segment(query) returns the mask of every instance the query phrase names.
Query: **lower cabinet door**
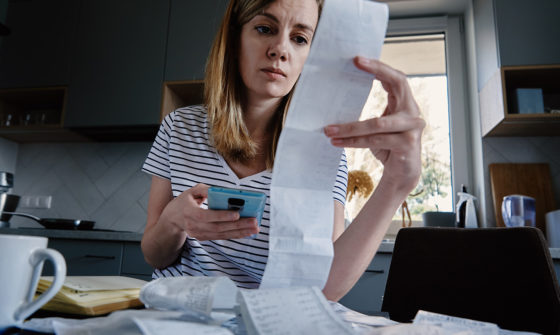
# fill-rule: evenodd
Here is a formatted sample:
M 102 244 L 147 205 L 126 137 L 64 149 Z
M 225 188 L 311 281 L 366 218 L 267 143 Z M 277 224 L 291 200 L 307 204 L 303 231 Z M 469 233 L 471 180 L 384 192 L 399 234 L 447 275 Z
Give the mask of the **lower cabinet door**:
M 120 275 L 122 258 L 123 247 L 121 242 L 100 241 L 80 240 L 49 239 L 48 247 L 57 250 L 64 256 L 67 267 L 67 275 L 71 276 L 86 275 L 111 275 L 115 276 Z M 49 262 L 45 262 L 43 275 L 53 275 L 53 267 Z
M 343 305 L 355 311 L 365 314 L 372 315 L 379 314 L 381 307 L 389 270 L 391 259 L 391 254 L 387 253 L 377 253 L 371 263 L 358 281 L 354 286 L 339 302 Z
M 139 243 L 135 242 L 125 242 L 123 252 L 123 259 L 121 273 L 124 276 L 132 277 L 149 281 L 151 280 L 151 275 L 153 271 L 152 267 L 146 263 Z

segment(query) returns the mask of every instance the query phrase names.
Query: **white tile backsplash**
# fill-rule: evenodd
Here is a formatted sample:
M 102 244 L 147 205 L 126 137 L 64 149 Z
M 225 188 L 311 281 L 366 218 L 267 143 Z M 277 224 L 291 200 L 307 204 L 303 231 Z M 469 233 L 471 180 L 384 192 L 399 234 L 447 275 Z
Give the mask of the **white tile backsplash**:
M 96 228 L 142 232 L 145 227 L 151 177 L 140 170 L 151 146 L 151 142 L 111 143 L 89 142 L 91 143 L 38 143 L 20 144 L 17 156 L 14 193 L 21 195 L 53 195 L 51 209 L 19 209 L 41 217 L 87 219 L 96 221 Z M 40 225 L 28 219 L 13 217 L 11 221 L 12 227 L 40 227 Z
M 110 168 L 99 178 L 95 182 L 95 184 L 101 192 L 104 197 L 109 197 L 114 193 L 124 180 L 128 180 L 135 172 L 140 170 L 144 160 L 147 155 L 147 151 L 145 147 L 140 147 L 136 144 L 132 143 L 129 148 L 120 155 L 118 159 L 111 160 Z M 105 156 L 105 151 L 100 149 L 102 156 Z M 139 161 L 138 158 L 139 154 L 143 159 Z M 108 152 L 111 153 L 110 149 Z
M 41 217 L 77 218 L 95 220 L 98 228 L 143 232 L 145 224 L 151 177 L 139 171 L 151 146 L 150 142 L 116 143 L 47 143 L 17 144 L 0 138 L 0 167 L 11 166 L 7 159 L 17 159 L 15 166 L 15 188 L 13 193 L 21 195 L 53 195 L 52 208 L 48 210 L 34 209 L 26 209 L 26 211 Z M 557 208 L 560 208 L 560 137 L 490 137 L 482 139 L 483 149 L 486 191 L 486 226 L 494 226 L 495 222 L 488 169 L 490 163 L 549 163 Z M 36 223 L 27 219 L 13 217 L 11 226 L 38 227 Z
M 483 139 L 483 156 L 485 171 L 486 210 L 486 220 L 487 226 L 495 226 L 496 222 L 495 218 L 492 191 L 489 175 L 489 164 L 494 163 L 549 163 L 553 190 L 555 196 L 556 208 L 560 208 L 560 137 L 488 137 Z

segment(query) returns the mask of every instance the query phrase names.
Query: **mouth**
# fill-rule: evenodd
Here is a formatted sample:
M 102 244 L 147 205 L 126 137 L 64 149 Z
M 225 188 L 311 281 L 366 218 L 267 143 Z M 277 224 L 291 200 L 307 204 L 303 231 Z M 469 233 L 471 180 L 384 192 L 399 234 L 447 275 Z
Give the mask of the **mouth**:
M 269 67 L 267 68 L 263 68 L 262 71 L 273 78 L 285 78 L 286 76 L 286 75 L 282 70 L 278 68 Z

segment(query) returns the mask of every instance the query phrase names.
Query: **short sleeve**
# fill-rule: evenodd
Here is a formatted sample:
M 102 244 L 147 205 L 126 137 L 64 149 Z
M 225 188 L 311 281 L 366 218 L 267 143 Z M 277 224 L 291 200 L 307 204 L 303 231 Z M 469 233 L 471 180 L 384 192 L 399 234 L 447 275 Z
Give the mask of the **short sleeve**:
M 333 198 L 338 201 L 343 205 L 345 205 L 348 177 L 348 170 L 346 156 L 345 151 L 343 151 L 340 162 L 333 190 Z
M 160 127 L 150 151 L 142 167 L 142 171 L 152 175 L 158 176 L 167 179 L 171 179 L 170 170 L 169 149 L 170 145 L 171 131 L 173 112 L 165 117 Z

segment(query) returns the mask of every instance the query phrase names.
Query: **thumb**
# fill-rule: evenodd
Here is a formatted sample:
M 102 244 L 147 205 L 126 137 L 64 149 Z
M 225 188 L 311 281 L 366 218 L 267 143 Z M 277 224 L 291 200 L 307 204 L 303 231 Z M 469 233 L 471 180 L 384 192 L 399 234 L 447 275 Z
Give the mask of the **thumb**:
M 192 187 L 189 192 L 192 197 L 193 201 L 194 199 L 199 206 L 203 201 L 207 199 L 209 186 L 205 184 L 200 183 Z

